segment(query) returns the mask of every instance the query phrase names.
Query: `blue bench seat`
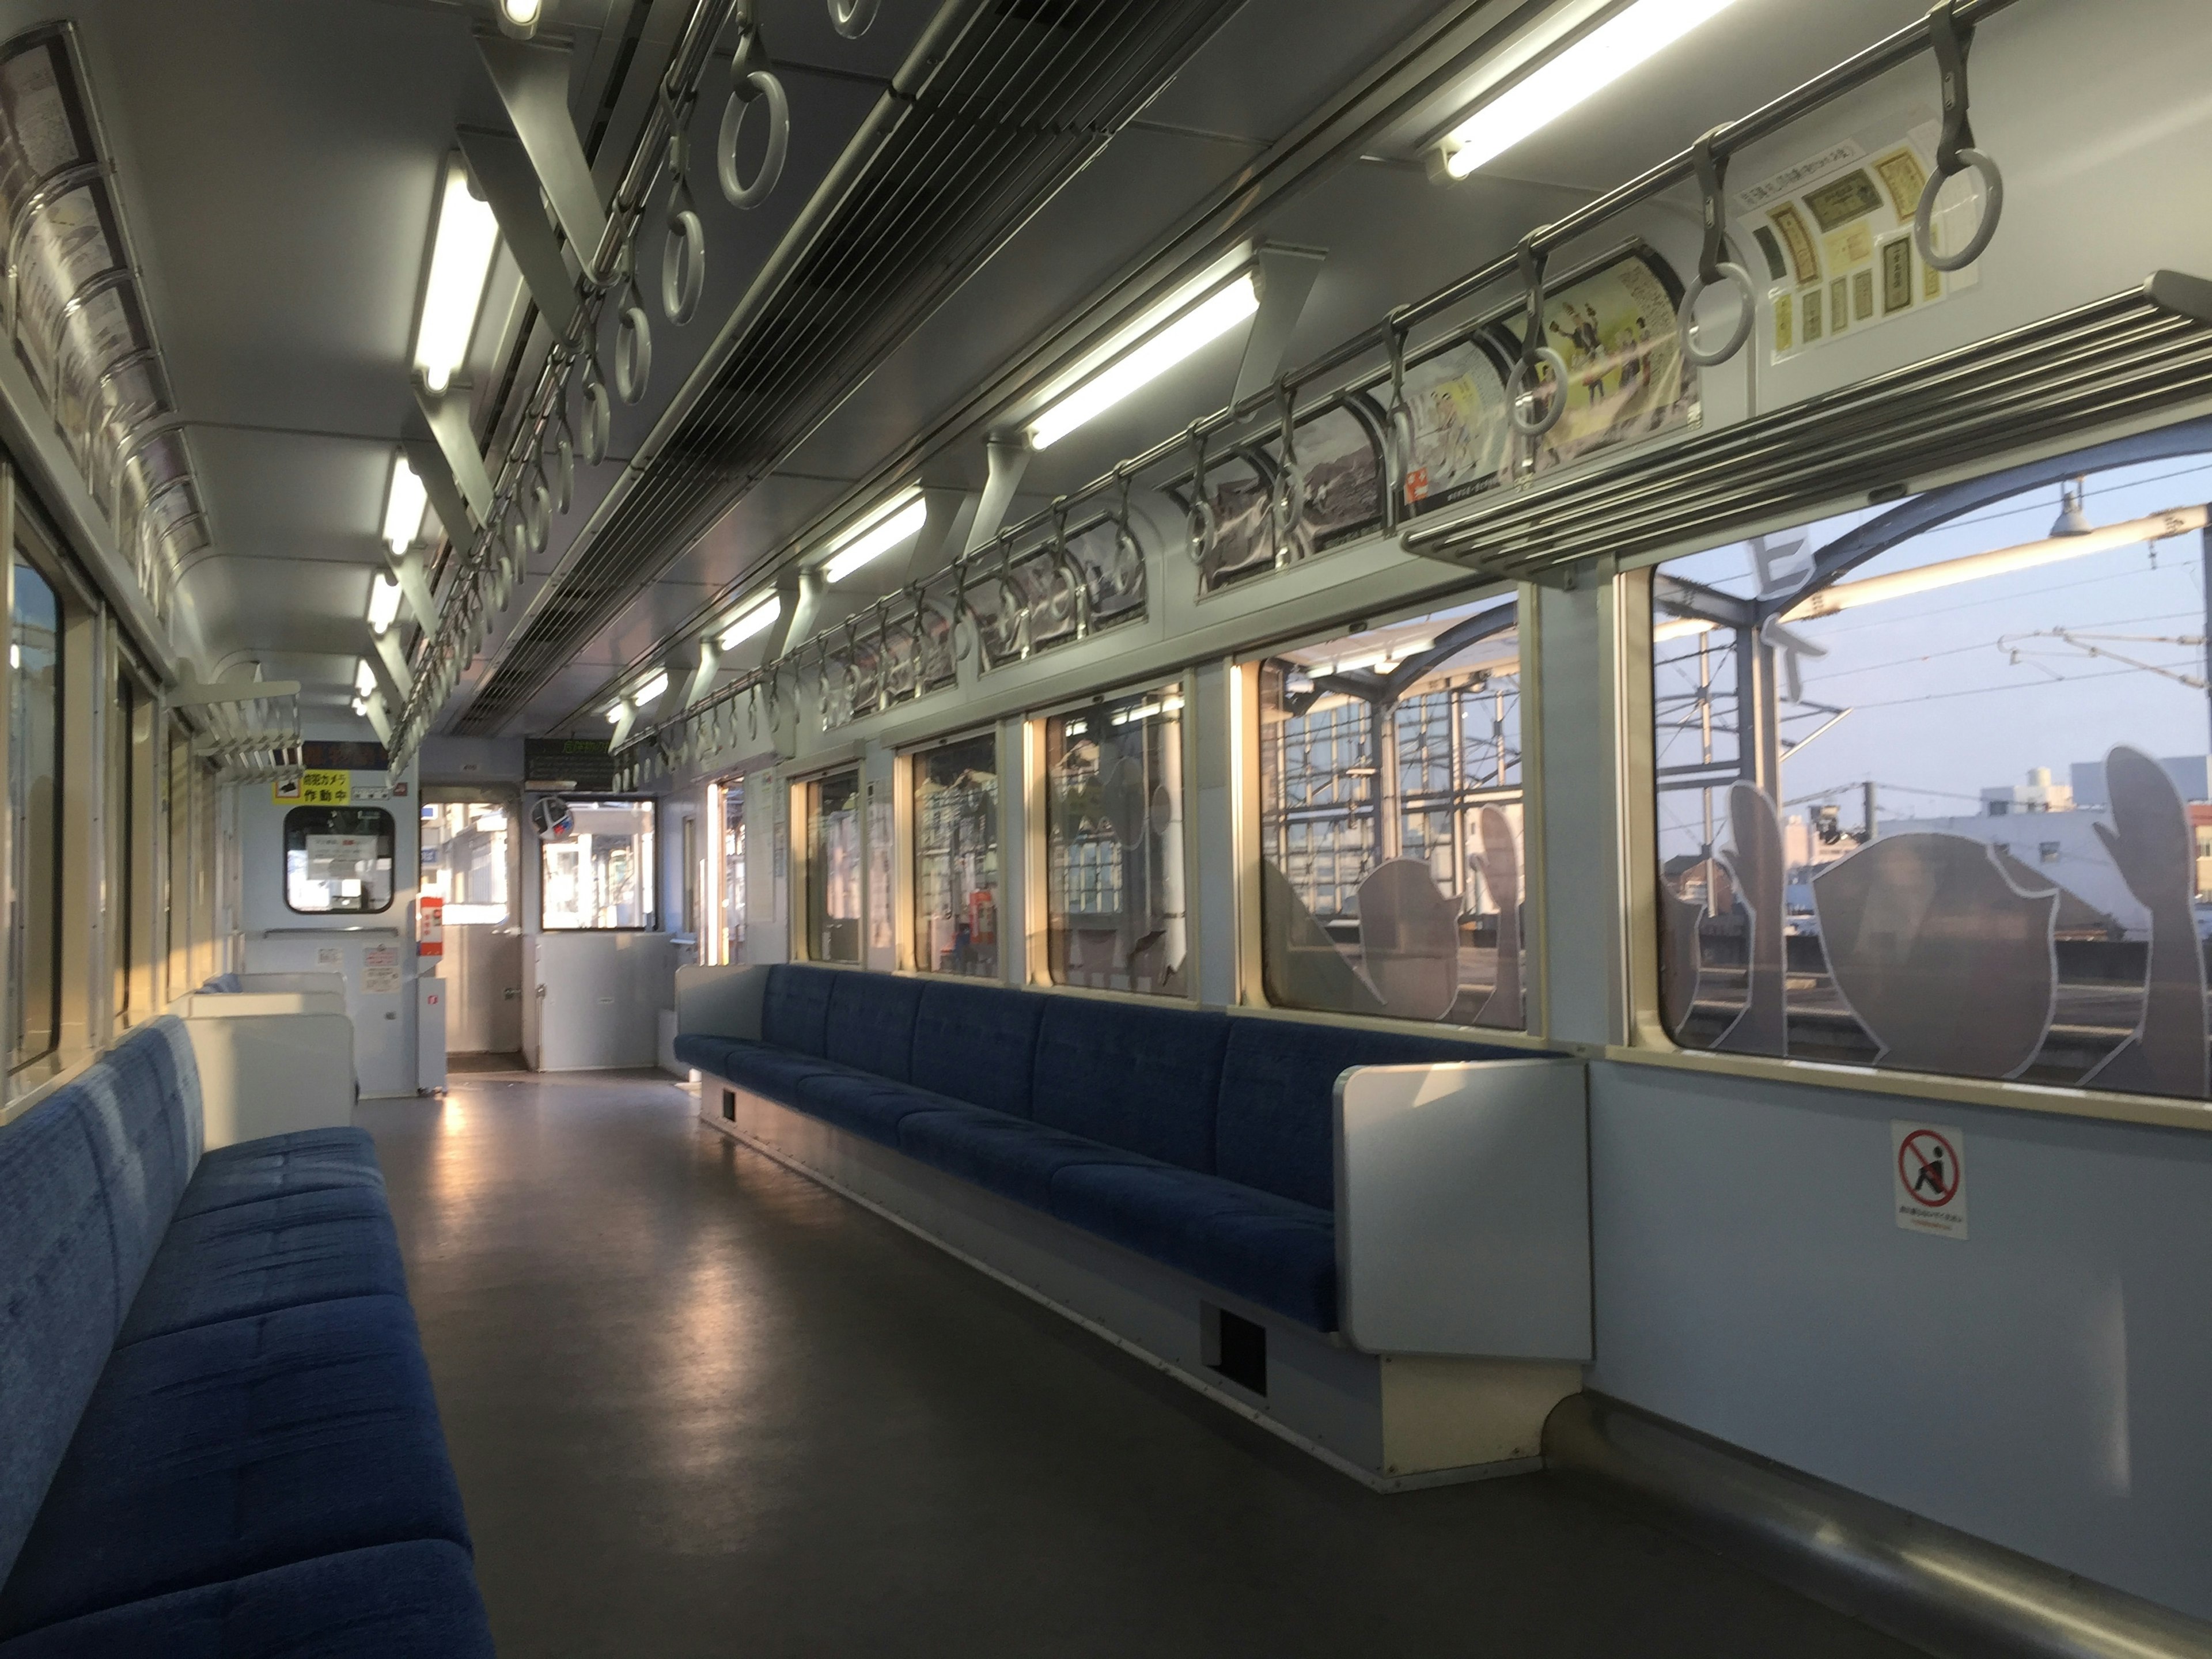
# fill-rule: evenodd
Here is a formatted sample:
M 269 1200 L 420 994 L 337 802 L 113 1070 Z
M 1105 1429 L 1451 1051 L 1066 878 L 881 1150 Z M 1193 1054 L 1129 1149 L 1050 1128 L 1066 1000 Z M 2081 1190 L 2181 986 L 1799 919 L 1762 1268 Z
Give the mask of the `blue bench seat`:
M 181 1022 L 153 1020 L 0 1134 L 0 1385 L 11 1409 L 10 1435 L 0 1443 L 0 1658 L 116 1653 L 302 1659 L 370 1653 L 489 1659 L 490 1638 L 473 1579 L 465 1519 L 446 1449 L 373 1147 L 358 1130 L 319 1130 L 200 1154 L 197 1077 Z
M 678 1035 L 674 1052 L 684 1064 L 862 1137 L 1323 1332 L 1337 1328 L 1333 1091 L 1339 1075 L 1352 1066 L 1524 1056 L 1526 1052 L 1452 1038 L 1276 1020 L 1192 1008 L 1027 992 L 978 984 L 785 963 L 768 969 L 758 1040 L 696 1032 Z

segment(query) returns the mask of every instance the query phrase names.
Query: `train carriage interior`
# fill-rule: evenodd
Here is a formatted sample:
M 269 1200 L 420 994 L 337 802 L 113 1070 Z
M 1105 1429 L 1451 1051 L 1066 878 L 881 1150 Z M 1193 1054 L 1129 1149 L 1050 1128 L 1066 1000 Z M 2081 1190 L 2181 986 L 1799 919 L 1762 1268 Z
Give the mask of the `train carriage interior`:
M 3 540 L 0 811 L 0 1659 L 458 1659 L 715 1654 L 2212 1656 L 2212 112 L 2201 0 L 0 0 L 0 537 Z

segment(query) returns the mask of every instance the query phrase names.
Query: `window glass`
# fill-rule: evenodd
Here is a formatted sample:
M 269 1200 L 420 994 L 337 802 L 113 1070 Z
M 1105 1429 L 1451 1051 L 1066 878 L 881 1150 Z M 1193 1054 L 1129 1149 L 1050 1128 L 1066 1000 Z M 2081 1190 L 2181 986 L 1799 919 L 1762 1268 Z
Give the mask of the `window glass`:
M 1655 735 L 1662 1015 L 1683 1047 L 2203 1098 L 2207 1085 L 2205 924 L 2212 916 L 2212 759 L 2207 740 L 2203 502 L 2212 496 L 2212 459 L 2155 433 L 2079 458 L 2033 465 L 1669 562 L 1653 574 Z
M 721 923 L 724 936 L 721 962 L 736 963 L 744 961 L 745 909 L 745 830 L 744 792 L 742 780 L 735 780 L 721 786 L 720 866 L 721 891 Z
M 113 700 L 106 713 L 106 773 L 104 805 L 107 861 L 106 887 L 111 982 L 110 1011 L 118 1024 L 127 1024 L 131 1016 L 136 899 L 131 851 L 134 845 L 133 733 L 138 702 L 135 684 L 127 671 L 117 671 Z
M 1283 653 L 1263 663 L 1260 676 L 1262 966 L 1267 996 L 1279 1006 L 1515 1029 L 1523 1026 L 1523 832 L 1519 642 L 1516 600 L 1494 599 Z
M 999 780 L 996 735 L 988 732 L 915 754 L 911 758 L 915 916 L 915 965 L 923 970 L 987 978 L 999 975 Z
M 562 804 L 567 811 L 547 814 L 553 825 L 540 838 L 544 929 L 651 930 L 654 925 L 654 806 L 652 801 L 572 799 Z
M 422 807 L 421 896 L 443 900 L 443 924 L 507 926 L 513 922 L 511 809 L 506 803 L 428 803 Z
M 805 785 L 807 950 L 817 961 L 858 963 L 860 954 L 861 866 L 859 772 L 852 770 L 830 775 Z
M 9 763 L 11 816 L 9 981 L 13 988 L 10 1067 L 20 1066 L 52 1052 L 58 1043 L 60 1018 L 61 645 L 59 610 L 54 588 L 19 556 L 13 562 Z
M 1183 860 L 1182 695 L 1171 684 L 1047 720 L 1045 732 L 1048 967 L 1054 983 L 1175 995 L 1187 994 L 1187 931 Z
M 681 817 L 682 885 L 682 921 L 679 932 L 696 939 L 699 929 L 698 915 L 702 868 L 698 846 L 698 830 L 696 814 L 686 812 Z
M 342 807 L 295 807 L 287 813 L 283 827 L 287 906 L 294 911 L 309 914 L 374 913 L 387 909 L 392 902 L 395 825 L 390 813 L 380 808 Z

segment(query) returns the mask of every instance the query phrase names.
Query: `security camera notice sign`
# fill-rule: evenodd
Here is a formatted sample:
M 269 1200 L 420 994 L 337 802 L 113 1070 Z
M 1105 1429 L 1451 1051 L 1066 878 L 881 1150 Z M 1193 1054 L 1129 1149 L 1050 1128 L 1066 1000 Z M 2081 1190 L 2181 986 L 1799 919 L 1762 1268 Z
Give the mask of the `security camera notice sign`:
M 1954 1127 L 1893 1120 L 1893 1183 L 1896 1223 L 1899 1228 L 1963 1240 L 1969 1236 L 1962 1133 Z

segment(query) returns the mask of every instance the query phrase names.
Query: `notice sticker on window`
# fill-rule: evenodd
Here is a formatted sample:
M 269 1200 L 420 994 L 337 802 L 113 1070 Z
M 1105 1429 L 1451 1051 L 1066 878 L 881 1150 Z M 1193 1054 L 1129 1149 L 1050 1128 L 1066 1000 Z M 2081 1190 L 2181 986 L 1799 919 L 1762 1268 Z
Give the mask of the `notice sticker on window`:
M 1957 1128 L 1893 1120 L 1893 1182 L 1896 1223 L 1900 1228 L 1960 1239 L 1968 1237 L 1962 1134 Z
M 398 995 L 401 988 L 399 952 L 398 945 L 376 945 L 365 947 L 362 953 L 362 994 L 365 995 Z

